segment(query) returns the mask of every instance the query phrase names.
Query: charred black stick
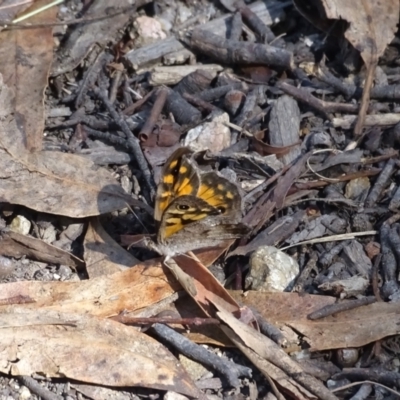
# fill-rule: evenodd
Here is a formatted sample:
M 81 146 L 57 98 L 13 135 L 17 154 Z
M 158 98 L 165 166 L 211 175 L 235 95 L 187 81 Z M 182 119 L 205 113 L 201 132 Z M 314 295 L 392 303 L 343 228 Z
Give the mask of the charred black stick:
M 45 400 L 62 400 L 65 398 L 62 396 L 60 396 L 52 392 L 48 389 L 39 384 L 36 380 L 29 376 L 21 376 L 17 379 L 32 392 L 34 393 L 42 399 Z
M 123 117 L 121 117 L 115 109 L 113 105 L 109 102 L 106 91 L 101 90 L 97 87 L 94 92 L 98 98 L 102 101 L 110 113 L 112 117 L 126 136 L 129 146 L 143 175 L 144 180 L 148 190 L 149 190 L 149 194 L 146 199 L 150 202 L 155 192 L 155 185 L 150 171 L 148 167 L 147 162 L 140 147 L 139 140 L 134 136 L 126 122 Z
M 400 185 L 396 190 L 390 202 L 389 206 L 389 210 L 393 212 L 395 212 L 399 210 L 400 206 Z
M 349 310 L 373 303 L 377 301 L 375 297 L 365 297 L 365 298 L 353 300 L 346 300 L 346 301 L 328 305 L 322 308 L 307 315 L 307 318 L 311 320 L 315 320 L 323 318 L 333 314 Z
M 210 103 L 203 100 L 197 96 L 189 94 L 190 93 L 184 93 L 182 97 L 186 100 L 191 104 L 199 108 L 204 112 L 210 113 L 218 108 Z
M 145 96 L 141 99 L 132 104 L 128 107 L 121 113 L 124 115 L 130 115 L 132 114 L 139 108 L 148 101 L 149 97 L 150 99 L 154 93 L 154 89 L 151 91 Z
M 196 51 L 206 55 L 216 60 L 221 63 L 227 64 L 242 65 L 256 64 L 267 65 L 271 67 L 286 70 L 293 68 L 293 58 L 292 53 L 276 47 L 263 44 L 259 44 L 248 42 L 243 42 L 227 39 L 205 30 L 197 29 L 191 32 L 190 38 L 185 37 L 181 37 L 181 40 L 185 41 L 189 47 Z
M 236 117 L 234 121 L 234 123 L 243 128 L 243 124 L 247 121 L 246 120 L 251 117 L 257 104 L 258 96 L 258 88 L 255 88 L 247 95 L 244 103 L 242 108 L 240 112 Z
M 301 271 L 299 276 L 297 278 L 293 288 L 292 292 L 296 292 L 300 293 L 304 292 L 305 288 L 304 288 L 306 281 L 308 278 L 311 271 L 316 268 L 317 258 L 317 257 L 316 253 L 313 253 L 307 263 Z
M 115 71 L 115 75 L 113 76 L 111 86 L 109 95 L 109 99 L 112 104 L 115 102 L 118 90 L 121 80 L 123 72 L 123 70 L 122 69 L 118 69 Z
M 241 36 L 243 27 L 242 26 L 242 17 L 240 13 L 241 12 L 237 12 L 233 15 L 231 27 L 229 35 L 229 39 L 234 40 L 239 40 Z
M 77 93 L 75 101 L 75 108 L 78 109 L 82 105 L 85 95 L 92 85 L 94 85 L 101 71 L 105 65 L 113 59 L 113 55 L 105 52 L 101 52 L 98 56 L 92 65 L 86 70 L 84 74 Z
M 296 99 L 308 105 L 321 113 L 329 120 L 333 119 L 327 114 L 330 113 L 338 112 L 349 113 L 357 113 L 358 109 L 358 105 L 343 103 L 326 102 L 315 97 L 310 92 L 303 88 L 298 88 L 291 85 L 285 82 L 279 82 L 275 85 L 277 87 L 286 93 L 291 95 Z
M 203 91 L 197 95 L 202 99 L 202 100 L 210 102 L 218 99 L 224 96 L 229 92 L 232 90 L 240 90 L 247 91 L 247 87 L 241 82 L 236 83 L 228 85 L 221 86 Z
M 239 10 L 244 21 L 253 31 L 260 39 L 264 43 L 268 43 L 272 42 L 275 38 L 275 36 L 271 30 L 250 8 L 246 7 L 240 7 Z
M 398 227 L 394 226 L 390 229 L 388 237 L 390 245 L 396 259 L 398 265 L 400 265 L 400 239 L 397 228 Z
M 210 87 L 212 80 L 215 78 L 216 74 L 210 71 L 206 70 L 199 69 L 183 77 L 180 82 L 174 87 L 174 91 L 175 91 L 181 95 L 185 94 L 183 93 L 195 94 L 204 90 Z
M 123 85 L 123 97 L 124 101 L 125 109 L 131 106 L 133 103 L 132 97 L 130 91 L 129 93 L 130 88 L 129 85 L 129 81 L 127 77 L 125 76 L 124 82 Z
M 347 240 L 342 242 L 338 244 L 328 251 L 324 253 L 319 257 L 319 261 L 321 265 L 325 267 L 329 266 L 332 262 L 334 257 L 338 255 L 343 249 L 344 247 L 349 245 L 350 241 Z
M 391 371 L 377 370 L 370 368 L 345 368 L 339 373 L 334 375 L 331 379 L 339 380 L 344 379 L 348 379 L 351 381 L 371 381 L 380 383 L 389 387 L 400 387 L 400 373 Z
M 336 77 L 325 67 L 320 67 L 316 69 L 316 77 L 323 82 L 328 84 L 343 94 L 344 94 L 347 99 L 352 98 L 355 94 L 357 90 L 357 87 L 348 83 L 345 83 L 340 79 Z M 361 96 L 361 90 L 360 93 Z
M 396 279 L 397 271 L 397 265 L 396 260 L 391 247 L 389 236 L 390 232 L 390 228 L 388 223 L 383 223 L 380 231 L 381 247 L 382 255 L 382 259 L 381 263 L 384 282 L 382 289 L 383 296 L 387 298 L 399 290 L 399 286 Z
M 139 134 L 139 138 L 145 138 L 146 141 L 152 133 L 155 125 L 160 116 L 165 104 L 167 98 L 168 92 L 164 89 L 159 89 L 156 94 L 156 99 L 154 103 L 150 114 Z
M 380 99 L 396 100 L 400 99 L 400 84 L 395 84 L 397 85 L 384 85 L 376 86 L 371 89 L 371 98 Z
M 119 145 L 129 150 L 129 147 L 125 138 L 120 137 L 109 133 L 93 129 L 85 125 L 82 126 L 84 130 L 88 135 L 93 137 L 97 139 L 101 139 L 109 142 L 110 143 Z
M 202 117 L 201 112 L 194 107 L 190 104 L 178 93 L 172 90 L 168 89 L 168 94 L 166 102 L 166 111 L 172 113 L 177 123 L 184 125 L 189 125 L 196 124 L 200 122 Z
M 365 207 L 372 207 L 377 201 L 382 192 L 386 186 L 394 170 L 395 164 L 395 159 L 389 159 L 385 166 L 378 177 L 374 185 L 370 191 L 365 202 Z
M 195 360 L 217 371 L 225 377 L 231 386 L 236 387 L 239 385 L 239 377 L 243 376 L 246 377 L 251 377 L 251 369 L 247 367 L 235 364 L 226 359 L 219 357 L 215 354 L 208 351 L 204 348 L 192 342 L 191 341 L 167 326 L 159 324 L 154 324 L 152 330 L 161 338 L 173 346 L 180 352 L 186 356 Z
M 280 346 L 285 344 L 286 340 L 284 336 L 280 330 L 274 325 L 265 320 L 263 316 L 253 307 L 250 307 L 250 308 L 254 315 L 260 328 L 261 332 L 272 340 Z

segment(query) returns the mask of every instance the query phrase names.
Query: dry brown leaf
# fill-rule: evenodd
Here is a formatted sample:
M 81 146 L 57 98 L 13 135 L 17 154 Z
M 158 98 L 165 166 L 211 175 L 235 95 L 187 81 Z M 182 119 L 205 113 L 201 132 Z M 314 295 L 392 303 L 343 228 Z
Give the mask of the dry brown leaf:
M 239 291 L 231 291 L 232 296 L 239 302 L 250 307 L 254 307 L 266 320 L 280 328 L 286 325 L 300 333 L 309 344 L 311 351 L 321 351 L 331 349 L 351 347 L 360 347 L 383 338 L 400 333 L 400 318 L 397 312 L 399 307 L 392 303 L 376 303 L 360 307 L 352 310 L 341 312 L 336 315 L 313 321 L 308 319 L 307 315 L 324 307 L 333 304 L 337 301 L 336 297 L 305 294 L 289 293 L 265 293 L 250 291 L 244 295 Z
M 262 139 L 255 136 L 252 139 L 252 145 L 255 151 L 262 156 L 264 156 L 274 154 L 278 157 L 280 157 L 287 154 L 291 151 L 294 146 L 297 146 L 301 143 L 299 142 L 286 146 L 273 146 L 266 143 L 262 141 Z
M 108 317 L 117 315 L 123 312 L 131 312 L 141 310 L 169 297 L 182 288 L 169 273 L 165 273 L 159 264 L 155 266 L 150 263 L 137 265 L 125 271 L 78 282 L 52 282 L 24 281 L 0 284 L 0 304 L 12 303 L 12 299 L 16 298 L 29 299 L 34 302 L 23 305 L 27 309 L 49 309 L 62 312 L 89 314 L 101 317 Z M 0 306 L 0 311 L 8 309 L 13 310 L 13 305 Z
M 9 30 L 0 32 L 0 72 L 3 76 L 3 80 L 13 92 L 11 107 L 17 121 L 19 128 L 24 134 L 24 147 L 30 151 L 41 151 L 44 125 L 44 106 L 43 95 L 48 83 L 48 77 L 53 58 L 53 48 L 54 44 L 53 29 L 49 27 L 29 30 Z M 50 23 L 56 21 L 57 7 L 52 7 L 30 18 L 29 22 L 33 24 Z M 38 1 L 28 11 L 36 9 L 49 1 Z
M 26 1 L 21 2 L 17 1 L 12 2 L 2 1 L 0 8 L 0 19 L 5 26 L 10 23 L 15 19 L 17 15 L 22 13 L 25 10 L 31 6 L 34 0 Z M 2 27 L 0 29 L 3 29 L 3 25 Z
M 98 276 L 107 275 L 120 271 L 122 271 L 137 264 L 139 261 L 112 239 L 103 228 L 97 218 L 93 218 L 90 222 L 85 236 L 84 245 L 84 257 L 86 264 L 86 269 L 90 278 L 93 278 Z
M 95 167 L 91 161 L 76 155 L 50 151 L 31 153 L 25 150 L 23 144 L 25 140 L 22 133 L 14 119 L 9 119 L 0 123 L 0 201 L 9 203 L 22 205 L 40 212 L 63 215 L 77 218 L 97 215 L 125 207 L 127 203 L 141 205 L 129 196 L 107 170 Z M 1 94 L 0 104 L 4 104 L 4 96 L 9 92 L 4 85 Z
M 46 310 L 37 310 L 33 312 L 23 308 L 17 308 L 10 312 L 0 314 L 0 324 L 2 335 L 1 358 L 0 369 L 2 373 L 17 375 L 30 375 L 34 373 L 40 373 L 50 377 L 62 377 L 95 384 L 120 387 L 127 386 L 137 386 L 174 391 L 189 396 L 198 397 L 199 391 L 176 359 L 166 348 L 155 340 L 131 327 L 126 326 L 111 320 L 103 320 L 83 314 L 67 314 Z
M 239 302 L 249 307 L 254 307 L 265 319 L 279 327 L 285 324 L 290 324 L 294 321 L 309 321 L 307 315 L 324 307 L 336 303 L 336 297 L 315 295 L 283 292 L 269 293 L 264 293 L 256 291 L 248 291 L 244 293 L 241 291 L 230 291 L 231 295 Z
M 331 349 L 354 347 L 361 347 L 389 336 L 400 334 L 400 317 L 398 312 L 399 308 L 398 304 L 392 303 L 377 302 L 376 303 L 339 313 L 335 316 L 331 316 L 315 321 L 306 320 L 298 321 L 293 321 L 286 323 L 291 327 L 302 334 L 311 347 L 310 351 L 319 351 Z
M 343 19 L 349 22 L 350 26 L 345 33 L 345 36 L 348 40 L 360 53 L 365 63 L 368 65 L 372 62 L 374 57 L 380 57 L 383 53 L 387 45 L 393 40 L 399 18 L 399 0 L 393 0 L 378 1 L 372 0 L 355 0 L 351 1 L 343 0 L 322 0 L 327 17 L 331 19 Z
M 36 260 L 53 264 L 61 264 L 76 268 L 83 267 L 83 261 L 71 254 L 57 247 L 38 239 L 20 234 L 12 231 L 1 233 L 0 238 L 0 254 L 5 256 L 19 258 L 23 256 Z

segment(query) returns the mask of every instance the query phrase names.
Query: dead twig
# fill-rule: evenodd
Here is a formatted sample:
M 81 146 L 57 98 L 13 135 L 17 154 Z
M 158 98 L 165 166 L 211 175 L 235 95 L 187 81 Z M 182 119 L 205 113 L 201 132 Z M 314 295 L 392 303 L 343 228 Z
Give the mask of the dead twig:
M 110 113 L 112 117 L 126 136 L 129 147 L 135 157 L 137 164 L 143 175 L 144 180 L 146 186 L 149 191 L 149 195 L 145 196 L 149 202 L 154 195 L 155 191 L 155 185 L 149 168 L 148 167 L 147 162 L 140 147 L 139 140 L 134 136 L 123 117 L 120 116 L 114 107 L 111 103 L 108 98 L 107 92 L 98 88 L 94 88 L 94 92 L 98 98 L 102 101 Z

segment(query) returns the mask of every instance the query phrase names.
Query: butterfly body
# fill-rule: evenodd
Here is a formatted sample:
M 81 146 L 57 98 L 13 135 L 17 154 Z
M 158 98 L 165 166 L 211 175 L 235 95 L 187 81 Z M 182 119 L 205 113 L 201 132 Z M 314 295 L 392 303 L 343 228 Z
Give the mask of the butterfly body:
M 249 230 L 247 226 L 240 223 L 241 215 L 241 197 L 237 186 L 225 178 L 214 172 L 202 172 L 195 164 L 189 149 L 185 148 L 180 148 L 168 159 L 163 169 L 157 191 L 155 209 L 155 219 L 158 225 L 157 242 L 150 246 L 159 253 L 168 257 L 205 247 L 216 246 L 225 241 L 243 236 Z

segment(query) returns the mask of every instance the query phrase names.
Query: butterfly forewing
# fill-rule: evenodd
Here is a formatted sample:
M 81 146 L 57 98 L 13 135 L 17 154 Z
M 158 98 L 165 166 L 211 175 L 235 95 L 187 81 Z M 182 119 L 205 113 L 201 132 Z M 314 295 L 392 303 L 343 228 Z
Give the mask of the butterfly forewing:
M 155 219 L 158 223 L 157 243 L 155 247 L 160 254 L 171 256 L 175 254 L 210 246 L 215 246 L 225 240 L 238 238 L 247 233 L 249 228 L 239 223 L 241 219 L 241 197 L 238 187 L 233 183 L 214 172 L 202 173 L 196 165 L 192 157 L 192 152 L 187 148 L 180 148 L 168 159 L 163 169 L 160 182 L 158 186 L 155 207 Z
M 172 201 L 180 196 L 187 195 L 196 195 L 200 184 L 200 179 L 197 171 L 188 157 L 190 156 L 191 152 L 188 148 L 178 148 L 169 158 L 164 165 L 157 191 L 154 216 L 156 221 L 161 221 L 162 215 L 163 213 L 172 202 Z

